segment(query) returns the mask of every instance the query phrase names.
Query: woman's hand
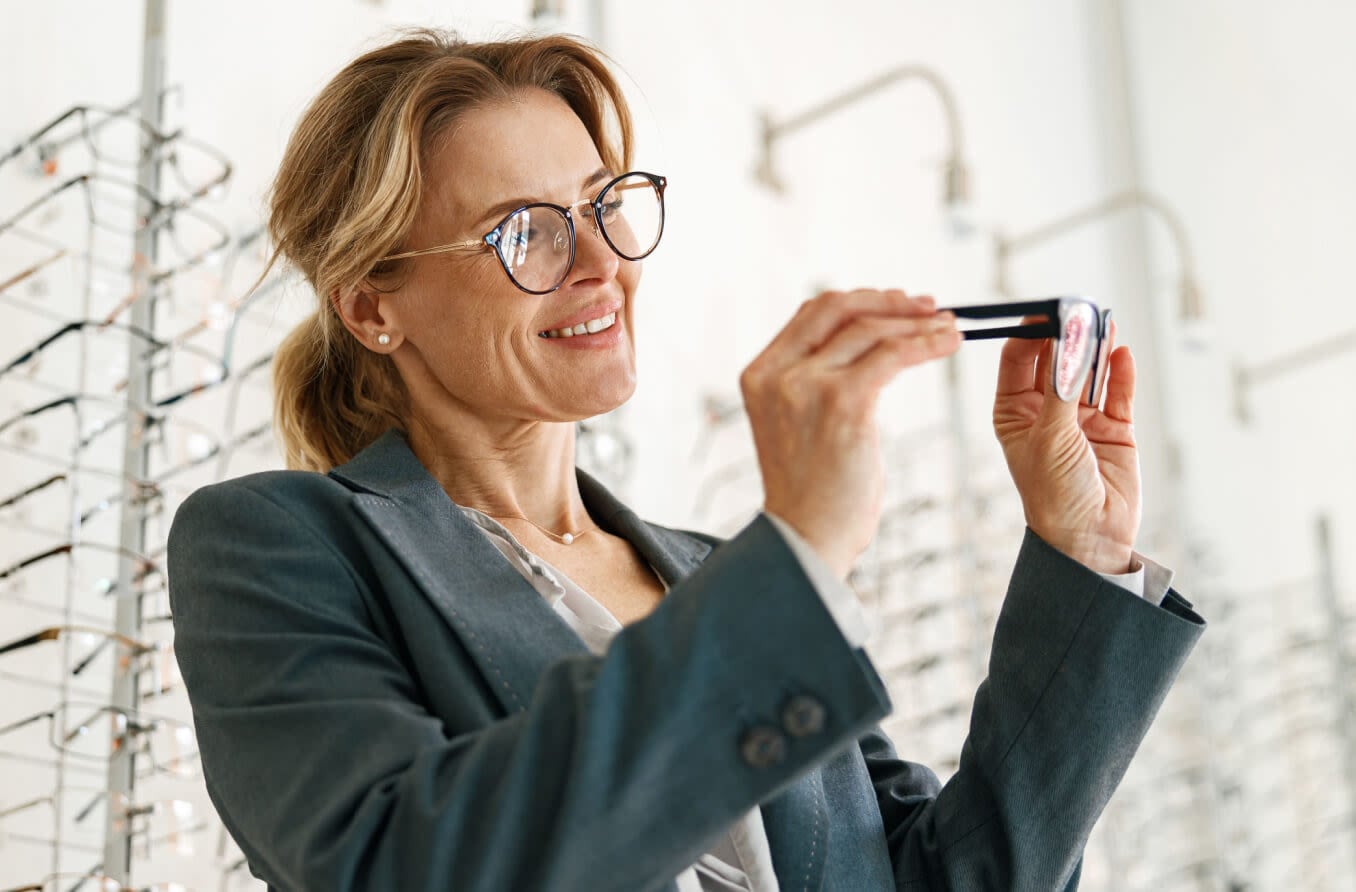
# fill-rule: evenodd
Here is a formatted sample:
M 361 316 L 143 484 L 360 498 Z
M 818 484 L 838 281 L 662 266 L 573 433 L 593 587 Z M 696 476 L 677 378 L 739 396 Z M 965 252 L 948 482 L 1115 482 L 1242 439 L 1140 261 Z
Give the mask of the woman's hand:
M 826 292 L 807 302 L 741 375 L 740 385 L 751 424 L 765 491 L 764 509 L 787 522 L 843 578 L 875 534 L 883 506 L 884 472 L 879 432 L 875 417 L 879 393 L 901 369 L 954 353 L 962 341 L 952 315 L 937 313 L 931 297 L 910 298 L 901 291 L 856 290 L 848 293 Z
M 1082 402 L 1061 402 L 1051 387 L 1052 342 L 1010 339 L 1002 350 L 993 418 L 995 430 L 1023 504 L 1027 525 L 1046 543 L 1097 572 L 1112 574 L 1129 572 L 1141 515 L 1141 481 L 1132 421 L 1135 378 L 1134 360 L 1127 346 L 1109 351 L 1104 411 Z M 1109 337 L 1114 348 L 1114 324 Z

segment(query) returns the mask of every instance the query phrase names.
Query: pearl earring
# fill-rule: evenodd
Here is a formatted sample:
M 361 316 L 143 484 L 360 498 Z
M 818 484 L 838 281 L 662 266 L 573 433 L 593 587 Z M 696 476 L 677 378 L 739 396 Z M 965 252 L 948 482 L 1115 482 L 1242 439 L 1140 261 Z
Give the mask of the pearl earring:
M 389 345 L 391 338 L 388 333 L 383 332 L 377 335 L 377 343 L 380 345 L 385 346 Z

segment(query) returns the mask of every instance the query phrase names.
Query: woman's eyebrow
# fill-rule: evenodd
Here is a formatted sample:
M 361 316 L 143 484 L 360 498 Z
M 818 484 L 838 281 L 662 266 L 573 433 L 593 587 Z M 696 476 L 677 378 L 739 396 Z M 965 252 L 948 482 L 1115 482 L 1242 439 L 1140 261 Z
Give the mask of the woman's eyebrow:
M 539 201 L 540 199 L 528 197 L 516 197 L 498 203 L 487 210 L 476 222 L 477 227 L 520 207 Z M 610 169 L 605 166 L 596 170 L 583 179 L 581 189 L 586 189 L 608 178 L 611 174 Z

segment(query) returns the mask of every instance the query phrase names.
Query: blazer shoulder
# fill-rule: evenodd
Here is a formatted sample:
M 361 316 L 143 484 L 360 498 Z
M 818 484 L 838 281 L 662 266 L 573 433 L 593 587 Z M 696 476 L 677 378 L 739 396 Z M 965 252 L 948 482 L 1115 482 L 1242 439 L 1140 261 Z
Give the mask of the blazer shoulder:
M 260 499 L 297 518 L 326 515 L 350 500 L 353 493 L 339 481 L 327 475 L 312 471 L 272 470 L 236 477 L 201 487 L 193 491 L 180 506 L 179 513 L 186 513 L 235 507 L 242 503 L 258 505 Z
M 169 542 L 171 551 L 181 551 L 228 532 L 236 539 L 297 542 L 299 537 L 308 538 L 338 555 L 352 555 L 357 542 L 355 536 L 356 516 L 351 507 L 354 492 L 333 478 L 317 472 L 282 470 L 254 473 L 203 486 L 194 491 L 178 506 L 170 529 Z

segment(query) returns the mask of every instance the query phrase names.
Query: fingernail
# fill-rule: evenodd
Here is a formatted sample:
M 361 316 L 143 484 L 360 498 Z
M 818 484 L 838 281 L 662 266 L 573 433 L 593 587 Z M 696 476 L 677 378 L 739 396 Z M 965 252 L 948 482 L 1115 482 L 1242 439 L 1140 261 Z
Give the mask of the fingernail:
M 927 310 L 934 310 L 936 306 L 936 302 L 934 298 L 930 296 L 923 296 L 915 299 L 918 303 L 923 305 Z

